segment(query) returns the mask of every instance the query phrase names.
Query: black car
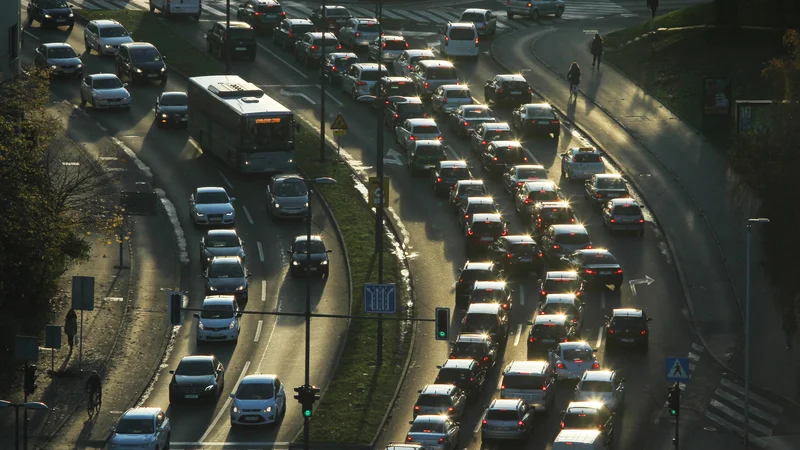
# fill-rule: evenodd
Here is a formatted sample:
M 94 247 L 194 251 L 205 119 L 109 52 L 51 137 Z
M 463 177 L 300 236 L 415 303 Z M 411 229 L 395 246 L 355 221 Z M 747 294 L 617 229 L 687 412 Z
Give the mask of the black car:
M 155 119 L 158 126 L 163 126 L 168 124 L 186 126 L 188 125 L 188 95 L 184 92 L 170 91 L 161 93 L 156 99 L 154 107 Z
M 512 117 L 511 126 L 517 131 L 518 135 L 523 136 L 530 134 L 541 134 L 546 135 L 553 134 L 557 139 L 560 134 L 560 121 L 556 115 L 551 105 L 544 103 L 523 104 L 512 112 Z
M 262 29 L 270 31 L 283 19 L 287 16 L 280 3 L 276 0 L 249 0 L 244 3 L 240 4 L 236 14 L 236 20 L 247 23 L 257 29 Z
M 562 271 L 547 271 L 539 286 L 539 299 L 540 303 L 545 301 L 548 294 L 572 294 L 582 298 L 584 290 L 583 282 L 580 277 L 576 272 Z
M 160 53 L 155 46 L 149 43 L 137 42 L 121 44 L 115 58 L 115 72 L 120 79 L 127 78 L 129 82 L 133 83 L 137 81 L 159 81 L 162 85 L 166 84 L 168 75 L 164 57 Z
M 582 249 L 560 259 L 565 263 L 567 270 L 577 272 L 583 280 L 585 285 L 592 286 L 613 286 L 616 292 L 618 291 L 623 281 L 623 270 L 618 262 L 612 253 L 605 249 Z
M 74 16 L 71 5 L 67 4 L 64 0 L 29 0 L 27 7 L 27 23 L 29 27 L 35 21 L 39 22 L 42 27 L 49 26 L 53 26 L 58 27 L 63 26 L 67 26 L 71 28 L 74 26 Z
M 482 165 L 485 171 L 491 175 L 500 175 L 505 171 L 507 167 L 515 165 L 529 164 L 529 158 L 527 152 L 520 142 L 514 141 L 491 141 L 480 155 Z M 530 162 L 535 165 L 537 162 Z
M 525 78 L 518 74 L 501 74 L 491 78 L 485 83 L 484 92 L 484 98 L 487 103 L 492 102 L 499 104 L 511 104 L 513 105 L 530 102 L 532 98 L 532 90 Z
M 471 401 L 475 401 L 479 398 L 479 394 L 483 391 L 486 378 L 486 372 L 475 359 L 449 359 L 442 365 L 437 367 L 439 370 L 435 382 L 437 384 L 453 384 L 464 392 Z
M 495 345 L 490 336 L 485 334 L 469 333 L 463 333 L 458 335 L 450 351 L 449 359 L 471 359 L 477 361 L 481 369 L 486 370 L 494 366 L 496 359 L 496 352 Z
M 493 198 L 488 196 L 474 197 L 471 196 L 466 198 L 466 201 L 463 201 L 458 208 L 457 215 L 459 222 L 462 227 L 468 226 L 471 222 L 473 215 L 478 214 L 500 214 L 501 212 L 498 205 L 495 202 Z
M 320 31 L 332 31 L 335 33 L 353 16 L 344 6 L 332 5 L 327 5 L 324 7 L 319 7 L 312 11 L 309 19 L 316 27 Z
M 499 269 L 493 262 L 487 261 L 473 262 L 467 261 L 462 269 L 459 270 L 459 278 L 455 287 L 455 300 L 456 306 L 463 307 L 467 306 L 471 297 L 472 290 L 476 281 L 494 281 L 500 279 Z
M 528 181 L 547 180 L 548 178 L 547 170 L 540 164 L 521 164 L 508 167 L 502 176 L 503 186 L 504 190 L 513 196 L 524 183 Z
M 573 429 L 577 430 L 596 429 L 600 430 L 604 437 L 607 444 L 611 442 L 613 436 L 615 419 L 615 413 L 611 412 L 602 402 L 570 402 L 566 410 L 562 411 L 561 429 Z
M 298 276 L 303 273 L 316 274 L 322 277 L 327 277 L 329 273 L 329 259 L 328 254 L 333 251 L 326 248 L 321 236 L 315 235 L 311 236 L 310 247 L 307 243 L 307 235 L 302 235 L 295 238 L 291 248 L 287 252 L 291 257 L 290 267 L 289 271 L 291 276 Z M 310 251 L 310 265 L 309 262 L 309 249 Z
M 423 118 L 427 117 L 425 110 L 424 105 L 419 97 L 406 97 L 402 100 L 395 101 L 387 103 L 384 112 L 384 122 L 389 129 L 393 130 L 407 119 L 418 118 Z
M 224 256 L 236 256 L 240 258 L 243 263 L 247 261 L 243 242 L 234 229 L 212 229 L 207 232 L 206 236 L 202 237 L 199 246 L 199 252 L 201 259 L 201 265 L 204 270 L 210 261 L 215 257 Z
M 505 281 L 499 280 L 493 281 L 476 281 L 473 286 L 469 301 L 470 305 L 478 303 L 498 303 L 505 312 L 510 315 L 513 304 L 513 290 Z
M 226 55 L 226 51 L 230 51 L 232 57 L 241 56 L 251 60 L 255 60 L 257 43 L 254 28 L 246 22 L 230 22 L 230 29 L 227 28 L 225 21 L 220 21 L 215 23 L 206 35 L 207 51 L 216 55 L 219 59 L 223 59 Z
M 567 224 L 574 224 L 576 221 L 574 212 L 570 204 L 565 201 L 560 201 L 556 202 L 544 202 L 536 203 L 531 210 L 531 215 L 528 221 L 531 232 L 537 237 L 541 235 L 550 225 Z
M 584 184 L 585 196 L 589 201 L 596 205 L 602 205 L 614 198 L 626 198 L 630 197 L 626 182 L 620 174 L 595 174 Z
M 447 194 L 457 181 L 462 180 L 474 179 L 469 167 L 465 161 L 451 160 L 440 161 L 431 172 L 432 187 L 435 194 L 440 195 Z
M 464 227 L 465 235 L 465 250 L 468 255 L 488 250 L 493 243 L 499 238 L 508 234 L 507 225 L 500 214 L 496 213 L 488 214 L 484 213 L 472 215 L 471 221 Z
M 384 106 L 390 103 L 389 97 L 416 97 L 418 94 L 412 79 L 407 77 L 389 76 L 384 76 L 375 83 L 372 93 L 379 98 L 384 98 Z M 372 106 L 376 108 L 379 106 L 379 102 L 372 102 Z
M 501 267 L 505 275 L 534 273 L 539 274 L 544 268 L 543 255 L 538 246 L 531 236 L 525 235 L 510 235 L 500 237 L 489 248 L 493 259 L 498 266 Z
M 285 50 L 290 51 L 294 51 L 296 41 L 302 37 L 305 33 L 316 31 L 316 28 L 310 20 L 293 18 L 294 19 L 283 19 L 274 29 L 272 35 L 272 42 L 277 45 L 281 46 Z
M 548 356 L 548 352 L 556 348 L 559 343 L 571 341 L 579 339 L 573 323 L 566 315 L 554 315 L 546 314 L 544 315 L 535 315 L 532 321 L 527 324 L 531 326 L 529 332 L 527 346 L 528 360 L 530 360 Z
M 212 355 L 194 355 L 183 357 L 176 369 L 168 371 L 172 374 L 172 379 L 169 385 L 169 403 L 190 400 L 205 400 L 210 403 L 215 403 L 224 389 L 224 365 Z
M 631 345 L 636 346 L 645 351 L 648 349 L 649 339 L 649 323 L 652 319 L 648 317 L 643 310 L 630 308 L 623 308 L 619 309 L 614 309 L 611 316 L 606 316 L 605 330 L 606 344 L 607 350 L 622 345 Z
M 359 58 L 355 53 L 349 52 L 337 52 L 335 53 L 327 54 L 325 60 L 322 64 L 323 76 L 327 78 L 331 85 L 340 84 L 342 76 L 350 67 L 352 65 L 359 62 Z

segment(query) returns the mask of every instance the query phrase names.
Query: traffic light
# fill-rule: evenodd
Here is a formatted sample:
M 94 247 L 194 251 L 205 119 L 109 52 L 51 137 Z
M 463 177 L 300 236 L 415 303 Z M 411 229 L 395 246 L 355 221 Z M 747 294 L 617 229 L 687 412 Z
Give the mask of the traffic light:
M 449 340 L 450 315 L 450 308 L 437 307 L 435 311 L 435 340 Z
M 178 292 L 170 292 L 168 299 L 168 318 L 170 326 L 177 326 L 181 325 L 183 320 L 182 301 L 182 294 Z
M 308 389 L 305 403 L 303 403 L 303 417 L 311 417 L 313 412 L 313 407 L 314 403 L 320 399 L 320 394 L 319 396 L 320 389 L 315 386 L 308 386 Z
M 294 388 L 295 393 L 294 397 L 301 405 L 305 404 L 306 395 L 307 393 L 306 386 L 299 386 Z
M 668 395 L 668 406 L 670 415 L 675 417 L 679 416 L 680 406 L 680 388 L 679 383 L 676 382 L 673 386 L 669 388 Z
M 29 395 L 33 394 L 37 387 L 36 383 L 36 372 L 37 368 L 36 365 L 29 365 L 25 367 L 24 374 L 24 386 L 25 394 Z

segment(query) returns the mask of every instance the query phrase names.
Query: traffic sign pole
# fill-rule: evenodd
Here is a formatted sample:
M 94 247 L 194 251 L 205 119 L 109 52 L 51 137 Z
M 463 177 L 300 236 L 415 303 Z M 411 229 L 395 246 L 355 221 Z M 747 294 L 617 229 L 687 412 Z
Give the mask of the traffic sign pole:
M 383 284 L 383 250 L 384 228 L 384 203 L 385 193 L 383 192 L 384 182 L 384 140 L 383 119 L 385 102 L 380 98 L 375 98 L 378 103 L 377 118 L 377 127 L 376 170 L 379 185 L 381 189 L 381 193 L 376 206 L 376 237 L 375 248 L 378 255 L 378 283 Z M 377 348 L 376 367 L 380 367 L 382 363 L 383 335 L 383 321 L 379 318 L 377 333 Z M 382 42 L 383 34 L 382 32 L 379 37 L 378 55 L 377 60 L 379 73 L 380 73 L 383 60 Z M 382 22 L 382 12 L 383 2 L 379 0 L 378 9 L 378 21 Z

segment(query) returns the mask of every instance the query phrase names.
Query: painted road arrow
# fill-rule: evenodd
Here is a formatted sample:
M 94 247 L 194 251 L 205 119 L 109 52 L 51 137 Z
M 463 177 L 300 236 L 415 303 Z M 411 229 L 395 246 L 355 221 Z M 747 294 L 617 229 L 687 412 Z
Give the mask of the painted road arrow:
M 629 285 L 632 292 L 634 296 L 637 295 L 636 288 L 635 286 L 640 284 L 644 284 L 651 285 L 651 284 L 656 281 L 652 278 L 646 275 L 645 278 L 635 279 L 629 280 Z
M 400 157 L 401 155 L 396 151 L 390 148 L 386 153 L 384 157 L 384 163 L 399 165 L 404 165 Z

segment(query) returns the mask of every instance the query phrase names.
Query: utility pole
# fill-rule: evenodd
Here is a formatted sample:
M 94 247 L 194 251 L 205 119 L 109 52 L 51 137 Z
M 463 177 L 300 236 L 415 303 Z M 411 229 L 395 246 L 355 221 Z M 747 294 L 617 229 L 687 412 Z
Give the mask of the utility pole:
M 673 445 L 676 450 L 679 450 L 679 424 L 680 402 L 681 391 L 679 382 L 675 382 L 668 390 L 668 404 L 670 415 L 675 416 L 675 429 L 673 441 Z
M 381 191 L 376 208 L 376 237 L 375 248 L 378 255 L 378 284 L 383 284 L 383 249 L 384 227 L 384 200 L 386 196 L 384 189 L 384 138 L 383 121 L 384 109 L 386 100 L 378 96 L 376 91 L 376 98 L 374 101 L 378 102 L 377 125 L 377 146 L 376 155 L 377 159 L 376 164 L 378 183 L 379 188 Z M 380 317 L 378 320 L 377 339 L 377 348 L 376 367 L 380 367 L 382 363 L 383 333 L 383 321 Z M 383 33 L 381 30 L 377 57 L 379 78 L 381 78 L 381 69 L 383 58 Z M 382 18 L 382 11 L 383 1 L 378 2 L 378 21 L 381 22 Z
M 226 74 L 229 75 L 231 74 L 231 65 L 230 36 L 231 36 L 230 29 L 230 0 L 226 0 L 226 33 L 225 37 L 226 69 Z
M 307 392 L 310 385 L 310 351 L 311 329 L 311 239 L 312 225 L 311 192 L 312 182 L 306 181 L 308 193 L 306 248 L 306 287 L 305 310 L 305 365 L 304 390 Z M 310 450 L 310 416 L 304 414 L 304 450 Z M 324 128 L 322 128 L 321 133 L 324 137 Z
M 322 21 L 324 25 L 322 32 L 321 57 L 319 61 L 320 92 L 320 153 L 319 158 L 321 163 L 325 161 L 325 116 L 326 92 L 324 70 L 323 70 L 326 54 L 326 49 L 325 42 L 327 29 L 329 26 L 327 19 L 326 0 L 322 0 L 321 6 L 322 10 Z

